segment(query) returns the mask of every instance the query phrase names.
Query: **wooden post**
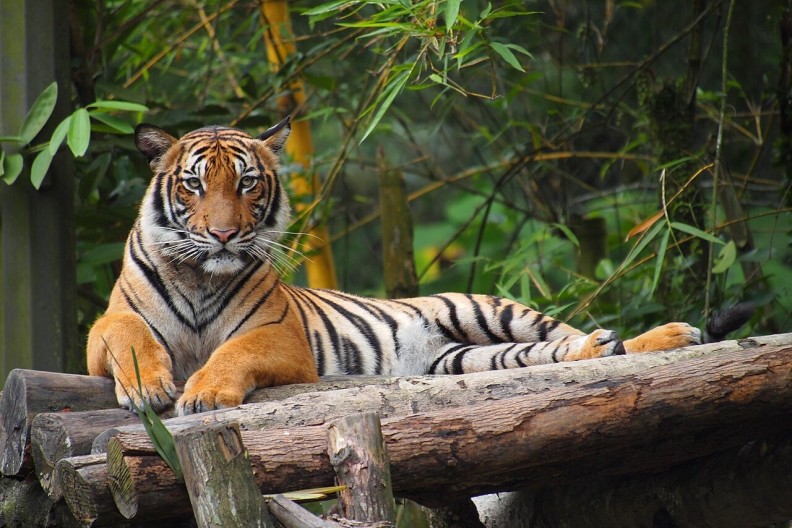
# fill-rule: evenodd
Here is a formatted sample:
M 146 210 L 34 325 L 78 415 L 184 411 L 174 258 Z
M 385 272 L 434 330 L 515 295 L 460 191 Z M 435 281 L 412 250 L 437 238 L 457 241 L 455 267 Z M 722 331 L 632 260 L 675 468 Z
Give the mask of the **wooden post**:
M 339 504 L 342 516 L 349 519 L 359 521 L 385 521 L 395 524 L 396 518 L 388 455 L 382 434 L 379 416 L 375 413 L 361 413 L 331 421 L 327 430 L 328 444 L 328 455 L 335 471 L 338 484 L 346 486 L 345 490 L 339 492 Z
M 113 502 L 107 483 L 107 471 L 106 456 L 102 454 L 82 456 L 64 459 L 57 463 L 56 478 L 59 488 L 70 490 L 65 497 L 67 505 L 76 519 L 80 522 L 93 527 L 106 526 L 116 526 L 126 521 L 121 515 Z
M 274 528 L 264 500 L 255 482 L 249 458 L 243 444 L 238 424 L 215 424 L 177 433 L 174 437 L 177 454 L 181 463 L 190 500 L 199 528 L 259 527 Z
M 62 153 L 56 156 L 42 188 L 36 192 L 29 180 L 30 159 L 26 160 L 26 168 L 13 185 L 0 184 L 0 339 L 0 380 L 14 368 L 31 368 L 54 371 L 77 370 L 83 359 L 78 349 L 74 225 L 74 178 L 70 155 Z M 59 88 L 58 102 L 49 124 L 44 128 L 45 137 L 70 110 L 70 75 L 68 3 L 55 0 L 0 0 L 0 135 L 17 135 L 29 108 L 44 88 L 56 80 Z
M 388 298 L 401 298 L 414 297 L 419 294 L 418 280 L 414 262 L 412 217 L 410 207 L 405 194 L 405 187 L 403 175 L 398 169 L 388 167 L 382 147 L 378 151 L 378 166 L 382 235 L 384 280 Z

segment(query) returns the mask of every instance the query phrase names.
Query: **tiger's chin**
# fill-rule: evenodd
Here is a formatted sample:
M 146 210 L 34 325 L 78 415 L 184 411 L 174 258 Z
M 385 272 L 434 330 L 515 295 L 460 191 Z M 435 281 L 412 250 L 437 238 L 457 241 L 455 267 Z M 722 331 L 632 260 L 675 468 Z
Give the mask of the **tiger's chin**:
M 240 256 L 235 255 L 225 250 L 223 250 L 208 257 L 201 265 L 202 270 L 211 275 L 228 275 L 237 273 L 244 269 L 246 264 L 245 260 Z

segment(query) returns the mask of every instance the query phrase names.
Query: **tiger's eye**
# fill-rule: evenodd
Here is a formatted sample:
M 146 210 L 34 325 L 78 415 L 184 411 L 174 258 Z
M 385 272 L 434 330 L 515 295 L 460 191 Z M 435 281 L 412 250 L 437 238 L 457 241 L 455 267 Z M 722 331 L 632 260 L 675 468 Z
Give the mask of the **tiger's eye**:
M 191 177 L 186 179 L 182 181 L 187 189 L 191 190 L 198 190 L 202 188 L 202 184 L 200 178 L 196 177 Z
M 241 186 L 243 190 L 247 190 L 251 188 L 256 184 L 257 180 L 255 177 L 251 176 L 243 176 L 240 181 L 240 186 Z

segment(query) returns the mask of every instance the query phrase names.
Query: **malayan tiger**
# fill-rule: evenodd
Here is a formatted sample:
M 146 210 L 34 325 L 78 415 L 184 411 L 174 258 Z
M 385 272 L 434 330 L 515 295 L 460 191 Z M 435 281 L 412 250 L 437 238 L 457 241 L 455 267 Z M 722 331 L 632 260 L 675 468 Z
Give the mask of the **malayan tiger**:
M 135 131 L 136 146 L 149 160 L 153 175 L 125 247 L 122 270 L 112 292 L 106 313 L 93 324 L 86 347 L 89 374 L 114 377 L 118 402 L 125 407 L 140 403 L 141 395 L 157 410 L 168 406 L 176 397 L 173 379 L 187 379 L 183 394 L 175 404 L 179 415 L 238 405 L 256 387 L 318 381 L 320 374 L 455 374 L 675 348 L 701 342 L 701 331 L 685 323 L 669 323 L 622 342 L 613 331 L 599 329 L 587 334 L 506 298 L 453 293 L 398 300 L 365 298 L 337 291 L 302 288 L 282 282 L 276 269 L 286 247 L 279 242 L 290 221 L 290 205 L 277 173 L 279 154 L 291 130 L 288 117 L 256 138 L 233 128 L 206 127 L 177 139 L 155 126 L 140 124 Z M 138 360 L 142 391 L 138 391 L 132 349 Z

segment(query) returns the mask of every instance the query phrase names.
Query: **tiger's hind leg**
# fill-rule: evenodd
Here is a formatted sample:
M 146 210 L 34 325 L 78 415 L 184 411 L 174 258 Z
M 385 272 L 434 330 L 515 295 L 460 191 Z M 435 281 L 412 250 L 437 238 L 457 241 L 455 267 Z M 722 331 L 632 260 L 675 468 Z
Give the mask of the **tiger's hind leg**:
M 626 353 L 630 354 L 656 351 L 671 350 L 687 346 L 701 344 L 702 340 L 702 335 L 700 330 L 686 323 L 672 322 L 652 329 L 634 338 L 623 341 Z
M 542 341 L 530 343 L 502 343 L 490 345 L 474 345 L 454 343 L 447 344 L 438 350 L 436 357 L 428 370 L 428 374 L 458 374 L 524 367 L 534 365 L 620 355 L 625 353 L 624 346 L 613 331 L 597 330 L 587 335 L 570 335 L 551 341 Z

